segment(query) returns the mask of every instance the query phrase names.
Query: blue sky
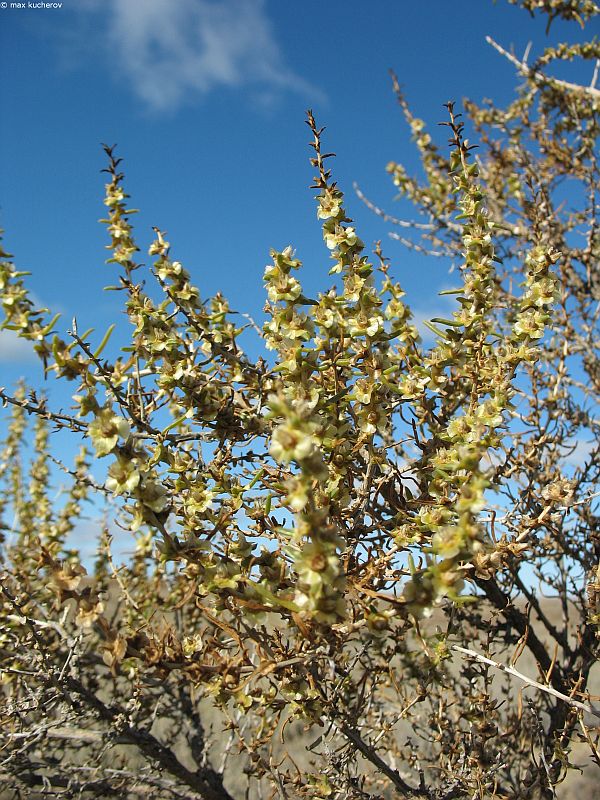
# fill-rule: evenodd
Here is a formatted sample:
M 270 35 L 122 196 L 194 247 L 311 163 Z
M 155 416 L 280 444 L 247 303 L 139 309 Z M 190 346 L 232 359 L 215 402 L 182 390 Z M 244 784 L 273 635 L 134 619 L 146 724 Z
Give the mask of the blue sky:
M 394 68 L 416 113 L 433 126 L 444 117 L 443 103 L 450 99 L 491 97 L 503 103 L 514 95 L 514 69 L 484 42 L 486 33 L 520 54 L 532 39 L 534 54 L 547 40 L 543 23 L 502 0 L 347 1 L 218 0 L 64 0 L 60 9 L 0 9 L 1 131 L 0 225 L 18 266 L 31 271 L 30 287 L 44 304 L 64 312 L 61 333 L 76 312 L 80 328 L 103 328 L 120 317 L 119 296 L 101 290 L 114 280 L 114 267 L 104 265 L 106 235 L 101 225 L 104 157 L 99 142 L 118 143 L 134 205 L 143 211 L 136 219 L 139 246 L 147 248 L 153 224 L 167 230 L 174 256 L 186 265 L 205 296 L 223 290 L 234 307 L 260 317 L 264 300 L 261 277 L 271 249 L 292 244 L 305 264 L 303 279 L 309 292 L 328 286 L 328 254 L 322 242 L 313 199 L 305 109 L 312 106 L 320 124 L 327 126 L 325 147 L 338 155 L 332 167 L 366 244 L 382 239 L 394 273 L 409 291 L 409 300 L 419 314 L 436 313 L 436 289 L 447 280 L 447 264 L 407 253 L 351 192 L 356 180 L 372 199 L 393 212 L 393 188 L 384 170 L 391 158 L 418 170 L 409 135 L 391 91 L 387 69 Z M 0 363 L 4 384 L 21 372 L 26 350 L 4 335 L 0 339 Z M 580 36 L 577 24 L 554 24 L 549 40 Z

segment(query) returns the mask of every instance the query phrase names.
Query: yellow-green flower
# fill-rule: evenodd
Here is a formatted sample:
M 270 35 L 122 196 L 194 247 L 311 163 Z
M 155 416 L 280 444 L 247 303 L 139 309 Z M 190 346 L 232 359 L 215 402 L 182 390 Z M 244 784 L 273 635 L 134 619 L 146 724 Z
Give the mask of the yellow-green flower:
M 97 454 L 100 457 L 107 455 L 115 448 L 119 438 L 126 439 L 130 433 L 130 427 L 127 421 L 123 418 L 113 413 L 109 406 L 99 411 L 94 420 L 90 424 L 88 428 L 88 433 L 91 439 Z
M 138 496 L 142 503 L 156 513 L 162 512 L 168 504 L 169 500 L 167 490 L 160 482 L 150 479 L 144 479 L 140 488 Z
M 115 462 L 109 468 L 108 473 L 108 477 L 105 484 L 107 489 L 117 494 L 123 494 L 131 492 L 137 487 L 140 481 L 140 474 L 134 461 L 126 457 L 118 456 Z
M 318 198 L 317 218 L 325 220 L 335 217 L 339 217 L 342 210 L 343 195 L 340 191 L 328 188 Z
M 286 422 L 278 426 L 273 433 L 270 449 L 270 453 L 277 462 L 284 463 L 288 463 L 294 460 L 299 462 L 310 458 L 314 453 L 316 449 L 316 444 L 313 436 L 309 433 L 301 429 L 301 426 L 292 424 Z
M 518 318 L 514 326 L 514 330 L 517 335 L 521 337 L 528 337 L 532 339 L 537 339 L 542 338 L 544 334 L 545 324 L 548 318 L 546 313 L 536 310 L 531 309 L 521 313 Z
M 435 553 L 445 560 L 456 558 L 464 548 L 464 532 L 459 526 L 448 526 L 434 535 L 432 539 L 432 547 Z

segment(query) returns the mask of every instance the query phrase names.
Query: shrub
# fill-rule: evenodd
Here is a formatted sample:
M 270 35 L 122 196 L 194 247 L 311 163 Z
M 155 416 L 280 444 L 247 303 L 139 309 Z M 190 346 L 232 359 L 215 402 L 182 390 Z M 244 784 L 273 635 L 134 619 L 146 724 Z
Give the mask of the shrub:
M 416 223 L 395 219 L 405 246 L 453 257 L 459 264 L 452 317 L 432 319 L 433 347 L 423 345 L 402 290 L 379 246 L 370 260 L 321 149 L 322 132 L 309 111 L 318 216 L 332 261 L 333 286 L 310 299 L 300 284 L 301 264 L 292 247 L 273 253 L 265 274 L 267 320 L 262 330 L 232 310 L 222 295 L 204 301 L 160 229 L 149 247 L 151 267 L 140 264 L 119 157 L 107 146 L 106 227 L 132 336 L 126 347 L 110 359 L 112 326 L 98 344 L 74 324 L 66 339 L 56 332 L 59 319 L 36 307 L 7 252 L 0 266 L 4 325 L 31 343 L 49 372 L 73 387 L 73 410 L 55 412 L 41 395 L 23 388 L 0 394 L 11 411 L 0 467 L 6 520 L 2 586 L 3 776 L 12 796 L 96 796 L 229 798 L 268 790 L 277 797 L 550 798 L 567 773 L 578 739 L 598 765 L 597 710 L 586 687 L 597 656 L 600 613 L 600 551 L 595 483 L 598 475 L 599 301 L 596 145 L 600 91 L 555 77 L 563 60 L 600 58 L 598 41 L 545 49 L 532 66 L 509 55 L 524 80 L 517 99 L 507 109 L 464 103 L 480 147 L 476 157 L 452 103 L 448 104 L 449 153 L 439 147 L 393 83 L 423 163 L 423 178 L 412 178 L 398 162 L 387 167 L 394 183 L 425 218 Z M 68 538 L 90 497 L 103 497 L 108 511 L 97 561 L 86 566 Z M 599 11 L 593 3 L 522 3 L 523 7 L 582 21 Z M 83 439 L 84 446 L 72 467 L 52 456 L 51 437 L 59 429 Z M 110 550 L 115 522 L 133 532 L 136 553 L 118 566 Z M 58 469 L 71 481 L 65 502 L 56 503 L 50 487 Z M 576 185 L 569 210 L 559 204 L 559 187 L 567 175 Z M 258 360 L 242 350 L 254 331 L 266 349 Z M 34 419 L 33 459 L 26 469 L 28 418 Z M 527 701 L 516 690 L 523 682 L 536 690 Z M 527 675 L 515 666 L 521 655 L 530 662 Z M 540 598 L 539 585 L 555 599 Z

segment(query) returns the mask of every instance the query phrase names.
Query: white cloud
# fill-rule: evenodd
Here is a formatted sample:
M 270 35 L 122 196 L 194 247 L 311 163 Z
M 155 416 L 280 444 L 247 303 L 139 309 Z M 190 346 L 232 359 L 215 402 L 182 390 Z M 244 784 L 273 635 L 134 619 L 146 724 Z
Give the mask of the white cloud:
M 564 460 L 566 464 L 576 469 L 583 467 L 591 455 L 597 447 L 597 440 L 581 437 L 575 437 L 564 442 L 564 447 L 566 452 Z
M 102 3 L 87 0 L 81 8 L 88 11 L 108 10 L 106 42 L 114 71 L 128 82 L 135 93 L 151 108 L 159 111 L 173 109 L 194 97 L 200 97 L 219 87 L 236 87 L 253 85 L 269 92 L 274 90 L 299 92 L 315 101 L 322 100 L 322 93 L 287 67 L 274 31 L 265 10 L 265 0 L 138 0 L 109 0 Z
M 20 364 L 31 363 L 38 360 L 33 348 L 32 343 L 21 338 L 13 331 L 3 329 L 0 333 L 0 363 L 9 364 Z

